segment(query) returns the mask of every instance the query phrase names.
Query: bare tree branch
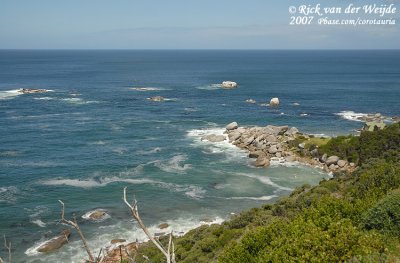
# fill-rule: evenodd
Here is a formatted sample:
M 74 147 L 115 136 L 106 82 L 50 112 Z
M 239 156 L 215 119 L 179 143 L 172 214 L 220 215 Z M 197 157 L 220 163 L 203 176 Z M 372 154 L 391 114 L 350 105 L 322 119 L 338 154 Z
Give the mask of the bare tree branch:
M 4 236 L 4 245 L 7 250 L 8 250 L 9 262 L 10 263 L 12 262 L 12 258 L 11 247 L 11 243 L 10 241 L 7 245 L 7 240 L 5 234 Z M 0 259 L 2 260 L 1 257 Z
M 127 201 L 126 194 L 126 187 L 124 187 L 123 192 L 123 199 L 125 203 L 129 208 L 131 212 L 133 218 L 135 219 L 139 226 L 143 231 L 149 239 L 161 252 L 165 257 L 167 261 L 167 263 L 175 262 L 175 258 L 172 259 L 170 251 L 172 249 L 170 249 L 172 241 L 172 232 L 170 236 L 170 240 L 167 251 L 159 241 L 154 238 L 154 237 L 149 231 L 142 221 L 139 214 L 138 209 L 137 203 L 136 199 L 134 199 L 132 204 L 131 204 Z M 147 259 L 149 258 L 144 257 Z
M 60 200 L 58 200 L 60 203 L 62 207 L 61 212 L 61 222 L 66 224 L 70 225 L 75 228 L 80 237 L 84 245 L 86 251 L 89 257 L 90 262 L 96 262 L 85 238 L 76 220 L 76 217 L 73 218 L 74 221 L 68 220 L 65 219 L 65 207 L 64 203 Z

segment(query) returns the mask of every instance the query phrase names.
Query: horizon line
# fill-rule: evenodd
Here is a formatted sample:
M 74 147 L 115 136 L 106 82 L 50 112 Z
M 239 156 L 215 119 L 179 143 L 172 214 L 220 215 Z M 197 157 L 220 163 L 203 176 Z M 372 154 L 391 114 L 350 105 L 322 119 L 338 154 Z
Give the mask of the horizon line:
M 400 48 L 367 48 L 363 49 L 347 48 L 340 48 L 336 49 L 330 48 L 315 48 L 283 49 L 279 48 L 251 49 L 239 48 L 235 49 L 213 48 L 0 48 L 0 51 L 399 51 Z

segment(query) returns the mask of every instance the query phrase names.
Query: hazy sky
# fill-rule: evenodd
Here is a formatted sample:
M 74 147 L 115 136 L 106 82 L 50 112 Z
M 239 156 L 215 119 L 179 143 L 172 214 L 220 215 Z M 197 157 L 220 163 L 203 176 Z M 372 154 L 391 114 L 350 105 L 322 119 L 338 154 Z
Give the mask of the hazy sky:
M 384 18 L 396 18 L 396 25 L 364 26 L 355 26 L 289 25 L 290 15 L 287 8 L 292 5 L 297 7 L 302 4 L 313 5 L 320 2 L 324 6 L 346 6 L 351 3 L 361 6 L 367 3 L 386 4 L 394 3 L 395 7 L 400 9 L 400 4 L 398 0 L 356 0 L 352 1 L 342 0 L 330 1 L 298 0 L 130 0 L 0 0 L 0 48 L 65 49 L 265 49 L 366 49 L 375 49 L 400 48 L 400 10 L 393 15 L 384 16 Z M 358 18 L 357 14 L 349 18 Z M 338 16 L 330 15 L 333 19 Z

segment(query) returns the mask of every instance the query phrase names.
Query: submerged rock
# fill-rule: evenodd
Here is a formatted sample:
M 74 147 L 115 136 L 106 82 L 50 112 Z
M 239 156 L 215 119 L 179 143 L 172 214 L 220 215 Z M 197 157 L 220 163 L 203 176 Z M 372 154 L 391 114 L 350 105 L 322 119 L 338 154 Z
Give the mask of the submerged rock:
M 255 100 L 251 99 L 247 99 L 246 102 L 249 103 L 254 104 L 257 102 Z
M 148 100 L 156 102 L 162 102 L 166 99 L 164 97 L 160 96 L 156 96 L 148 98 Z
M 207 135 L 201 138 L 201 140 L 206 140 L 210 142 L 221 142 L 225 140 L 225 136 L 221 135 L 210 134 L 212 135 Z
M 45 253 L 51 252 L 60 248 L 67 243 L 68 243 L 68 239 L 70 236 L 71 232 L 69 229 L 65 229 L 58 235 L 54 237 L 47 241 L 38 248 L 37 249 L 38 252 Z

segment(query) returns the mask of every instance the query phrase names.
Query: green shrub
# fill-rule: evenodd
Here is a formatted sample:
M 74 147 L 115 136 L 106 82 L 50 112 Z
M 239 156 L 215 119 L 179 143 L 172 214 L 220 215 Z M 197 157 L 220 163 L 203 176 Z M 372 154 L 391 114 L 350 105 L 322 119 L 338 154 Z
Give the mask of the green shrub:
M 365 213 L 363 214 L 362 219 L 362 225 L 367 229 L 376 229 L 382 232 L 387 233 L 394 235 L 400 236 L 400 189 L 397 189 L 388 195 L 380 201 Z

